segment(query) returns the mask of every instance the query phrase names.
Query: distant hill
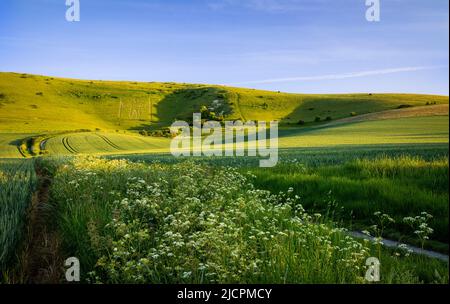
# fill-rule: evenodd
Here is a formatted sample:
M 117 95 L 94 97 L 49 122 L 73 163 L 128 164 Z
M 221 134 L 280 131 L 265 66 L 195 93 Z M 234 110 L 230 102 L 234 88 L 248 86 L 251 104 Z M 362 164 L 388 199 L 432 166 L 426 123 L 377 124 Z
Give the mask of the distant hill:
M 361 94 L 327 95 L 293 94 L 209 85 L 145 82 L 132 82 L 92 81 L 57 78 L 25 74 L 9 73 L 0 73 L 0 132 L 19 133 L 39 133 L 85 129 L 96 130 L 131 130 L 154 129 L 168 126 L 176 119 L 187 120 L 204 105 L 211 108 L 218 115 L 223 114 L 226 119 L 259 120 L 278 120 L 282 123 L 296 124 L 301 120 L 307 123 L 328 119 L 334 120 L 348 117 L 352 115 L 358 115 L 402 108 L 449 103 L 448 96 L 405 94 Z

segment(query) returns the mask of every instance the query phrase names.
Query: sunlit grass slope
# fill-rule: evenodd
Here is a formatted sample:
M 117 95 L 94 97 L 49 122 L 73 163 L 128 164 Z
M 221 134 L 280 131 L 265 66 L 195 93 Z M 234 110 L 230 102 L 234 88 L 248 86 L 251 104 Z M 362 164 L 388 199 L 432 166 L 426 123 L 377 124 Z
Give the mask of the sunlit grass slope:
M 371 121 L 350 123 L 333 127 L 294 129 L 280 130 L 280 147 L 284 148 L 303 147 L 317 147 L 341 145 L 362 145 L 385 144 L 400 144 L 415 143 L 419 144 L 438 143 L 448 143 L 449 139 L 449 116 L 437 116 L 435 117 L 421 117 L 405 118 L 377 121 Z
M 207 86 L 164 83 L 151 83 L 88 81 L 73 80 L 22 74 L 0 73 L 0 132 L 45 132 L 64 131 L 82 129 L 129 130 L 139 130 L 153 126 L 161 127 L 170 125 L 177 118 L 187 118 L 200 109 L 201 105 L 209 105 L 215 100 L 221 97 L 219 89 Z
M 138 82 L 85 81 L 15 73 L 0 73 L 0 157 L 5 158 L 23 157 L 17 147 L 24 138 L 34 135 L 57 136 L 48 140 L 46 147 L 50 153 L 98 153 L 109 154 L 117 152 L 157 152 L 168 149 L 168 141 L 163 139 L 129 136 L 133 132 L 145 129 L 158 129 L 169 126 L 176 119 L 187 120 L 204 105 L 210 106 L 220 104 L 217 114 L 224 114 L 226 119 L 259 120 L 280 120 L 282 126 L 297 124 L 301 120 L 307 125 L 300 128 L 287 128 L 291 131 L 281 132 L 281 147 L 303 147 L 348 144 L 411 143 L 448 142 L 448 116 L 391 120 L 380 122 L 359 122 L 321 129 L 314 128 L 327 119 L 332 121 L 352 115 L 358 115 L 402 108 L 415 107 L 415 112 L 424 111 L 424 117 L 435 104 L 448 105 L 448 97 L 427 95 L 387 94 L 311 95 L 263 91 L 259 90 L 189 84 Z M 98 136 L 99 132 L 106 133 L 112 144 Z M 75 150 L 64 146 L 63 138 L 71 145 L 76 145 Z M 97 132 L 93 134 L 78 132 L 87 130 Z M 63 133 L 72 132 L 76 135 L 57 135 Z
M 372 94 L 318 95 L 292 94 L 237 88 L 188 84 L 135 82 L 87 81 L 22 74 L 8 73 L 0 73 L 0 132 L 42 132 L 84 129 L 123 130 L 139 130 L 154 127 L 168 126 L 176 119 L 188 119 L 194 112 L 198 112 L 201 105 L 210 105 L 216 100 L 221 101 L 222 107 L 219 112 L 223 112 L 228 119 L 259 120 L 278 120 L 288 123 L 297 123 L 300 119 L 310 123 L 318 117 L 323 120 L 329 117 L 333 120 L 350 116 L 350 113 L 359 114 L 389 110 L 407 106 L 423 106 L 427 104 L 448 104 L 448 97 L 443 96 L 400 94 Z

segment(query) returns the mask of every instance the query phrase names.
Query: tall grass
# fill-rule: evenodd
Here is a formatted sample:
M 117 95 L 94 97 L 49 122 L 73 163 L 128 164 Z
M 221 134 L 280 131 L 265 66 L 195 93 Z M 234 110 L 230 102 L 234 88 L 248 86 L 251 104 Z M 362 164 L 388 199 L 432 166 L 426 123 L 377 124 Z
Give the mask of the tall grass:
M 300 160 L 281 165 L 271 170 L 254 169 L 250 171 L 257 176 L 254 182 L 257 187 L 277 192 L 293 187 L 296 194 L 302 197 L 305 207 L 319 212 L 327 208 L 329 201 L 324 201 L 323 194 L 330 192 L 332 197 L 344 210 L 342 214 L 347 224 L 362 228 L 372 225 L 372 214 L 378 210 L 393 216 L 396 221 L 391 230 L 387 231 L 388 235 L 398 238 L 408 239 L 412 234 L 409 227 L 401 222 L 404 217 L 417 215 L 424 211 L 434 215 L 431 225 L 436 232 L 430 237 L 435 241 L 440 241 L 441 245 L 432 242 L 428 244 L 448 252 L 448 238 L 448 188 L 449 174 L 447 157 L 427 160 L 421 157 L 405 156 L 390 157 L 386 156 L 379 156 L 374 158 L 359 158 L 336 165 L 332 164 L 322 164 L 306 165 Z
M 309 214 L 303 209 L 302 202 L 291 189 L 287 192 L 276 194 L 256 189 L 250 181 L 252 177 L 240 173 L 231 167 L 214 167 L 187 162 L 172 165 L 135 163 L 123 160 L 108 160 L 89 157 L 48 164 L 56 168 L 50 196 L 55 209 L 55 218 L 67 256 L 77 256 L 81 262 L 84 281 L 103 283 L 364 283 L 365 259 L 376 253 L 370 244 L 358 241 L 346 235 L 345 231 L 334 226 L 328 218 L 315 214 Z M 383 282 L 387 283 L 448 282 L 447 265 L 420 257 L 401 258 L 384 250 L 381 257 Z
M 24 231 L 27 215 L 27 210 L 30 204 L 32 194 L 35 189 L 37 180 L 34 168 L 34 163 L 31 159 L 26 161 L 0 161 L 0 271 L 2 274 L 0 281 L 10 266 L 14 264 L 15 253 L 17 252 L 18 246 L 23 239 L 24 235 Z

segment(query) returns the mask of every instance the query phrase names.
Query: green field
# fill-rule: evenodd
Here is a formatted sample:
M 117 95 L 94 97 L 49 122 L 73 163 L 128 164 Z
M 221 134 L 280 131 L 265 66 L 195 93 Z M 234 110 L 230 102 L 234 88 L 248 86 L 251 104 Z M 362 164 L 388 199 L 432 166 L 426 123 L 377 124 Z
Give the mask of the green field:
M 364 283 L 364 262 L 367 257 L 376 256 L 382 261 L 382 283 L 448 283 L 448 263 L 394 249 L 381 248 L 376 242 L 363 242 L 347 235 L 347 230 L 370 230 L 371 235 L 441 252 L 448 253 L 448 180 L 449 134 L 448 97 L 410 94 L 357 94 L 323 95 L 292 94 L 226 87 L 189 84 L 94 81 L 57 78 L 24 74 L 0 73 L 0 225 L 1 229 L 0 282 L 63 282 L 60 261 L 72 256 L 78 256 L 83 266 L 83 282 L 98 283 Z M 279 144 L 279 164 L 273 168 L 258 168 L 259 157 L 174 158 L 169 152 L 171 140 L 162 133 L 175 120 L 189 120 L 205 105 L 217 120 L 276 120 L 280 121 Z M 405 218 L 423 216 L 422 227 L 411 225 Z M 46 275 L 39 277 L 34 266 L 45 262 Z M 380 223 L 377 211 L 394 222 Z M 41 219 L 36 226 L 33 218 Z
M 170 140 L 165 138 L 158 138 L 146 137 L 130 134 L 98 133 L 75 133 L 71 134 L 61 135 L 53 137 L 46 141 L 45 148 L 50 154 L 58 155 L 71 154 L 109 154 L 132 153 L 156 153 L 167 152 L 170 144 Z
M 20 152 L 18 147 L 23 139 L 24 139 L 33 135 L 32 134 L 10 133 L 0 133 L 0 158 L 20 158 L 24 157 Z
M 8 271 L 13 271 L 16 262 L 20 253 L 18 250 L 21 246 L 26 236 L 26 231 L 27 213 L 30 203 L 32 194 L 35 190 L 37 181 L 34 169 L 34 162 L 30 160 L 23 161 L 13 160 L 8 161 L 4 160 L 0 160 L 0 253 L 0 270 L 2 270 L 0 278 L 0 282 L 8 277 Z
M 449 139 L 449 120 L 448 116 L 439 116 L 437 117 L 401 118 L 393 120 L 359 122 L 329 127 L 286 130 L 280 131 L 280 147 L 284 148 L 307 147 L 319 147 L 341 145 L 360 145 L 383 144 L 434 143 L 447 143 Z
M 369 145 L 392 144 L 419 144 L 448 143 L 449 133 L 449 121 L 448 116 L 402 118 L 391 120 L 359 122 L 327 127 L 316 127 L 294 128 L 290 127 L 281 129 L 279 134 L 280 138 L 279 143 L 280 148 L 290 148 L 321 147 L 345 145 Z M 63 154 L 101 154 L 105 155 L 116 154 L 156 153 L 169 152 L 170 140 L 166 138 L 146 137 L 131 133 L 109 132 L 88 132 L 74 133 L 49 136 L 42 145 L 46 152 L 54 155 Z M 29 137 L 29 134 L 0 134 L 0 156 L 6 158 L 19 158 L 23 157 L 17 146 L 21 142 L 21 138 Z

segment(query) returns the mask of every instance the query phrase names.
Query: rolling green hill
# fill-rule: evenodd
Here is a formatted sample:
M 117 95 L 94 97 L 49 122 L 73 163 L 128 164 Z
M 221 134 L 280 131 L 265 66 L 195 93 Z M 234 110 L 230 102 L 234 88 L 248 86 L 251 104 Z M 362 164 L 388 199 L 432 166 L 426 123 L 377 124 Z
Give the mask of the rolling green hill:
M 45 148 L 51 153 L 74 152 L 93 153 L 138 152 L 168 149 L 168 139 L 136 136 L 137 132 L 143 130 L 157 130 L 168 126 L 176 119 L 188 120 L 204 105 L 227 120 L 279 120 L 282 128 L 292 129 L 283 133 L 285 137 L 280 144 L 287 147 L 348 143 L 355 140 L 355 134 L 365 142 L 397 142 L 396 136 L 388 140 L 378 131 L 376 122 L 365 124 L 365 114 L 402 109 L 416 109 L 413 116 L 433 116 L 432 109 L 449 103 L 448 96 L 403 94 L 358 94 L 324 95 L 293 94 L 228 87 L 177 83 L 90 81 L 11 73 L 0 73 L 0 157 L 24 157 L 18 148 L 26 137 L 44 135 L 40 140 L 44 140 Z M 443 142 L 442 135 L 448 139 L 448 129 L 443 131 L 448 120 L 448 105 L 443 114 L 441 106 L 439 114 L 447 118 L 430 118 L 426 120 L 411 120 L 416 133 L 404 129 L 412 127 L 410 122 L 401 129 L 408 132 L 400 142 L 431 141 Z M 350 128 L 363 128 L 371 134 L 362 136 L 342 127 L 309 133 L 324 122 L 348 119 L 351 115 L 359 117 L 363 125 L 357 124 Z M 427 129 L 426 133 L 437 131 L 440 135 L 431 139 L 419 139 L 424 129 L 428 128 L 431 120 L 434 130 Z M 391 124 L 385 121 L 383 125 L 385 131 L 402 123 Z M 402 110 L 393 117 L 384 115 L 392 121 L 401 117 Z M 295 129 L 300 120 L 305 126 Z M 67 147 L 71 143 L 79 148 L 73 149 Z M 351 118 L 346 124 L 352 123 Z
M 280 93 L 274 92 L 214 86 L 167 83 L 88 81 L 56 78 L 24 74 L 0 73 L 0 132 L 49 132 L 81 129 L 128 130 L 138 130 L 153 127 L 169 126 L 175 119 L 187 119 L 203 105 L 212 106 L 217 99 L 216 112 L 223 112 L 228 119 L 259 120 L 277 120 L 288 123 L 297 123 L 300 119 L 311 123 L 316 117 L 337 119 L 348 117 L 353 111 L 357 115 L 411 106 L 423 106 L 427 104 L 449 104 L 448 97 L 427 95 L 388 94 L 313 95 Z

